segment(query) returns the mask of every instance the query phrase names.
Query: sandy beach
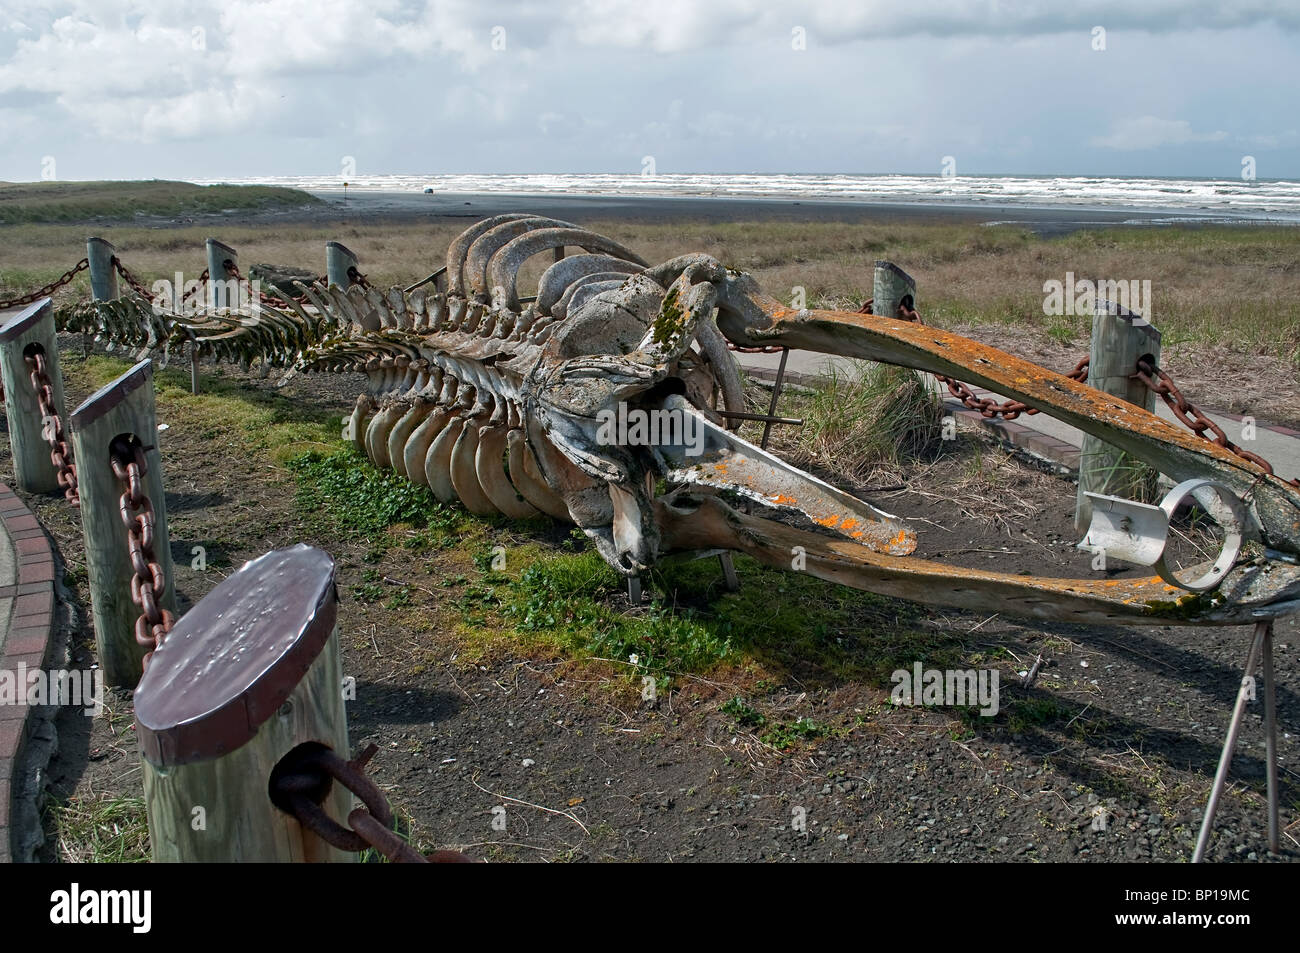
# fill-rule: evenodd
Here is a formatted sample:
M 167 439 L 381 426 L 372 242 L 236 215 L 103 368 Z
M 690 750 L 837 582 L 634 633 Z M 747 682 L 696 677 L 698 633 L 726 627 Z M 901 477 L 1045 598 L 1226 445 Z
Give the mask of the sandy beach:
M 310 190 L 329 205 L 325 208 L 311 210 L 310 218 L 330 217 L 433 221 L 471 220 L 522 209 L 577 222 L 619 220 L 636 223 L 701 222 L 839 222 L 855 224 L 913 224 L 922 223 L 1019 225 L 1043 237 L 1065 235 L 1080 229 L 1123 226 L 1194 225 L 1223 222 L 1223 213 L 1180 209 L 1099 208 L 998 204 L 857 202 L 829 199 L 747 198 L 683 196 L 636 196 L 487 193 L 406 193 L 372 190 Z M 297 212 L 281 212 L 274 215 L 293 217 Z

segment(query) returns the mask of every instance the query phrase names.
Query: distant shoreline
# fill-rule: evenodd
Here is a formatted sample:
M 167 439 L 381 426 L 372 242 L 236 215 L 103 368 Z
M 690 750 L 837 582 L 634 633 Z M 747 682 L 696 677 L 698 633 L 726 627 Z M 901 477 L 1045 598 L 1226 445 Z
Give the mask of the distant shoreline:
M 98 228 L 131 227 L 160 228 L 246 226 L 297 226 L 463 224 L 502 213 L 524 211 L 582 224 L 767 223 L 797 224 L 1013 226 L 1048 239 L 1085 229 L 1229 226 L 1243 229 L 1300 226 L 1300 213 L 1141 205 L 1109 200 L 1034 201 L 1009 197 L 936 196 L 911 199 L 897 196 L 773 194 L 647 194 L 601 191 L 442 191 L 365 187 L 356 188 L 271 186 L 244 183 L 201 187 L 194 183 L 151 180 L 138 182 L 87 182 L 6 184 L 0 190 L 9 200 L 9 212 L 31 212 L 6 221 L 0 206 L 0 228 L 21 223 Z
M 1011 203 L 889 202 L 829 198 L 658 196 L 483 192 L 404 193 L 389 190 L 349 189 L 345 198 L 341 189 L 306 189 L 328 205 L 311 211 L 309 217 L 448 221 L 458 219 L 476 219 L 513 211 L 529 211 L 577 222 L 619 220 L 643 222 L 701 221 L 840 221 L 852 223 L 966 223 L 1018 225 L 1043 236 L 1061 235 L 1085 228 L 1229 225 L 1248 227 L 1300 225 L 1300 221 L 1267 218 L 1261 214 L 1234 216 L 1207 210 L 1069 206 L 1037 206 Z

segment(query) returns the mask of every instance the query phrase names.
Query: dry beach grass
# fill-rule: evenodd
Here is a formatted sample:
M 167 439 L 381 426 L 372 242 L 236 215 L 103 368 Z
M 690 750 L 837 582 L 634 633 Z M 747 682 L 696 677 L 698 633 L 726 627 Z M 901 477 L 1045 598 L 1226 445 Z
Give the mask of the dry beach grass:
M 1190 393 L 1210 405 L 1284 422 L 1296 420 L 1296 369 L 1300 364 L 1300 229 L 1281 227 L 1180 226 L 1090 229 L 1045 239 L 1024 228 L 929 219 L 852 222 L 825 220 L 808 204 L 808 220 L 713 222 L 690 220 L 590 219 L 583 224 L 623 242 L 653 262 L 700 250 L 753 275 L 770 294 L 787 301 L 802 287 L 808 306 L 855 308 L 870 295 L 872 261 L 882 258 L 896 262 L 917 279 L 919 304 L 926 319 L 1057 367 L 1087 348 L 1089 316 L 1044 314 L 1044 283 L 1067 277 L 1149 281 L 1152 300 L 1144 310 L 1164 335 L 1165 362 L 1175 374 L 1190 375 Z M 466 218 L 393 219 L 359 214 L 265 215 L 251 211 L 200 223 L 183 213 L 137 225 L 114 219 L 86 224 L 26 224 L 0 227 L 0 297 L 28 290 L 55 277 L 83 256 L 86 235 L 99 233 L 115 243 L 127 264 L 141 277 L 196 276 L 204 267 L 203 240 L 214 235 L 238 249 L 243 267 L 261 261 L 321 270 L 324 241 L 340 240 L 356 251 L 371 281 L 382 285 L 411 283 L 438 267 L 449 240 L 469 223 Z M 1224 375 L 1225 365 L 1241 369 L 1238 375 Z M 84 274 L 73 287 L 85 290 Z

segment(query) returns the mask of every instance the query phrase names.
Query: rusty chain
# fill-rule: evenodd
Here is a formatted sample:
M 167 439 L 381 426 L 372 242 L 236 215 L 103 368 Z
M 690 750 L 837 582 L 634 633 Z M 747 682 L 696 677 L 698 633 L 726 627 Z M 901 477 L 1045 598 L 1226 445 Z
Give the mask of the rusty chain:
M 939 374 L 932 374 L 936 379 L 947 386 L 949 393 L 966 407 L 979 412 L 985 418 L 1001 417 L 1006 420 L 1013 420 L 1022 414 L 1033 415 L 1042 412 L 1020 401 L 1010 400 L 999 402 L 989 398 L 979 398 L 967 384 Z M 728 350 L 740 353 L 778 353 L 786 349 L 781 346 L 746 347 L 727 342 Z M 1086 383 L 1090 358 L 1085 355 L 1066 376 L 1081 383 Z M 902 303 L 899 308 L 903 320 L 923 324 L 919 312 Z M 858 310 L 858 314 L 872 314 L 873 299 L 868 299 Z
M 113 268 L 118 274 L 136 294 L 146 299 L 152 299 L 153 295 L 143 284 L 123 263 L 115 254 L 110 260 Z
M 394 815 L 385 795 L 364 773 L 365 766 L 379 748 L 372 743 L 350 762 L 328 748 L 306 748 L 288 755 L 272 782 L 273 799 L 306 829 L 326 843 L 343 851 L 359 852 L 372 847 L 394 863 L 469 862 L 469 858 L 457 852 L 440 851 L 426 858 L 396 833 Z M 363 804 L 350 812 L 345 826 L 332 819 L 320 804 L 332 782 L 336 781 L 360 800 Z
M 68 282 L 79 272 L 89 266 L 88 260 L 84 259 L 57 281 L 13 301 L 0 302 L 0 309 L 26 304 L 45 296 Z M 142 297 L 150 299 L 154 296 L 136 275 L 128 269 L 118 256 L 114 255 L 110 260 L 113 268 L 130 289 Z M 277 288 L 277 294 L 271 294 L 258 290 L 260 302 L 275 305 L 282 305 L 290 301 L 303 305 L 311 304 L 308 294 L 291 295 Z M 210 271 L 206 267 L 200 275 L 196 284 L 180 298 L 182 306 L 202 290 L 203 286 L 210 280 Z M 351 265 L 348 274 L 351 281 L 367 289 L 371 287 L 364 275 Z M 239 281 L 245 280 L 233 259 L 224 259 L 223 265 L 229 275 Z M 328 277 L 323 275 L 313 279 L 314 284 L 328 286 Z M 3 404 L 3 395 L 0 391 L 0 404 Z
M 349 265 L 347 272 L 347 276 L 350 282 L 360 285 L 363 288 L 369 290 L 371 287 L 365 274 L 360 273 L 355 265 Z
M 24 358 L 29 370 L 29 377 L 37 400 L 38 410 L 42 420 L 41 437 L 49 444 L 51 461 L 57 472 L 57 484 L 64 492 L 66 498 L 74 507 L 80 505 L 77 476 L 71 449 L 66 440 L 61 419 L 55 404 L 52 383 L 48 375 L 46 358 L 43 352 L 39 351 Z
M 112 265 L 119 275 L 136 294 L 147 299 L 152 299 L 153 295 L 143 284 L 124 264 L 117 256 L 113 256 L 111 260 Z M 209 271 L 205 268 L 199 277 L 196 285 L 182 295 L 180 302 L 182 307 L 192 297 L 200 293 L 209 276 Z
M 1001 417 L 1005 420 L 1014 420 L 1022 414 L 1029 415 L 1040 414 L 1041 410 L 1016 400 L 997 401 L 989 397 L 979 398 L 968 385 L 944 375 L 934 373 L 935 379 L 946 386 L 950 395 L 956 398 L 967 408 L 978 412 L 985 418 Z M 1079 360 L 1074 369 L 1064 376 L 1081 383 L 1087 382 L 1090 357 L 1086 356 Z M 899 304 L 899 310 L 902 320 L 924 325 L 919 311 L 906 304 Z M 873 300 L 868 300 L 857 313 L 872 314 Z
M 233 259 L 228 258 L 223 260 L 222 265 L 227 275 L 233 276 L 237 282 L 246 282 L 236 263 Z M 258 293 L 260 301 L 265 302 L 272 299 L 259 289 Z M 227 308 L 231 304 L 227 301 Z
M 1275 475 L 1273 467 L 1266 459 L 1241 447 L 1230 440 L 1221 427 L 1201 411 L 1184 396 L 1168 374 L 1146 358 L 1139 358 L 1136 371 L 1131 377 L 1140 381 L 1155 394 L 1162 398 L 1178 420 L 1199 436 L 1224 448 L 1241 458 L 1257 465 L 1270 475 Z M 1300 479 L 1291 479 L 1282 481 L 1296 488 L 1300 488 Z M 1213 433 L 1212 438 L 1206 431 Z
M 770 354 L 779 353 L 789 349 L 780 345 L 766 345 L 751 347 L 738 345 L 726 339 L 725 343 L 728 350 L 738 353 L 757 354 Z
M 935 379 L 946 385 L 949 393 L 969 409 L 977 411 L 985 418 L 1001 417 L 1006 420 L 1015 420 L 1020 414 L 1033 415 L 1041 413 L 1040 409 L 1032 407 L 1020 401 L 1010 400 L 999 402 L 987 397 L 978 398 L 968 385 L 939 374 L 934 374 Z M 1075 368 L 1064 376 L 1081 383 L 1086 383 L 1090 361 L 1090 357 L 1084 357 L 1076 364 Z
M 205 267 L 201 273 L 197 281 L 196 286 L 192 288 L 182 296 L 181 303 L 183 305 L 193 296 L 201 293 L 204 286 L 209 280 L 210 276 L 209 269 Z
M 127 269 L 120 259 L 114 256 L 111 262 L 118 273 L 135 292 L 145 298 L 150 298 L 151 294 L 139 279 Z M 198 278 L 196 285 L 185 292 L 181 299 L 182 306 L 195 296 L 201 293 L 205 284 L 210 281 L 210 270 L 205 267 Z M 233 259 L 226 259 L 223 264 L 228 274 L 240 281 L 244 279 Z M 285 303 L 279 298 L 258 290 L 260 300 L 265 303 L 278 304 Z M 287 297 L 300 304 L 309 303 L 308 295 Z M 316 278 L 316 282 L 323 282 L 323 278 Z
M 34 291 L 14 299 L 0 301 L 0 310 L 24 306 L 49 296 L 55 291 L 72 281 L 77 274 L 90 266 L 87 257 L 83 259 L 57 279 Z
M 125 488 L 119 503 L 119 512 L 127 533 L 127 546 L 133 572 L 130 585 L 132 602 L 142 611 L 135 624 L 135 640 L 149 650 L 143 660 L 146 669 L 153 654 L 175 623 L 172 613 L 158 604 L 166 586 L 165 574 L 154 553 L 155 529 L 155 513 L 151 502 L 144 490 L 143 481 L 148 472 L 144 448 L 137 440 L 118 437 L 110 445 L 110 464 L 115 475 Z
M 1185 397 L 1167 373 L 1145 358 L 1139 358 L 1132 378 L 1140 381 L 1163 400 L 1178 420 L 1199 436 L 1258 466 L 1270 475 L 1276 475 L 1271 463 L 1259 455 L 1244 449 L 1229 439 L 1223 429 Z M 1038 409 L 1014 400 L 999 403 L 989 398 L 978 398 L 965 384 L 937 374 L 936 378 L 947 385 L 949 392 L 967 407 L 980 412 L 985 418 L 1000 416 L 1010 421 L 1022 413 L 1029 415 L 1040 413 Z M 1085 356 L 1067 376 L 1080 383 L 1087 383 L 1089 358 Z M 901 318 L 923 324 L 918 310 L 900 304 Z M 870 314 L 873 302 L 868 300 L 858 313 Z M 1300 478 L 1282 481 L 1300 489 Z

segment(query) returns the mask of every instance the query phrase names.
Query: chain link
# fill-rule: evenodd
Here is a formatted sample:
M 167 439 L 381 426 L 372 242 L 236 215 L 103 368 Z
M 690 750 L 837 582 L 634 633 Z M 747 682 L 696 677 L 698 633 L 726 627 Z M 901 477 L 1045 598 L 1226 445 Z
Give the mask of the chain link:
M 979 398 L 967 384 L 937 373 L 932 375 L 947 387 L 949 393 L 969 409 L 977 411 L 986 419 L 1000 417 L 1009 421 L 1022 415 L 1038 415 L 1042 411 L 1015 399 L 999 402 L 989 397 Z M 1090 357 L 1086 356 L 1079 360 L 1074 369 L 1065 376 L 1080 383 L 1086 383 L 1090 361 Z M 905 304 L 900 304 L 899 309 L 902 319 L 924 325 L 919 311 Z M 858 313 L 871 314 L 873 300 L 868 300 Z
M 979 412 L 985 418 L 1001 417 L 1006 420 L 1014 420 L 1022 414 L 1033 415 L 1042 412 L 1020 401 L 1010 400 L 999 402 L 989 398 L 979 398 L 967 384 L 939 374 L 932 374 L 936 379 L 947 386 L 949 393 L 968 408 Z M 740 353 L 778 353 L 785 349 L 780 346 L 744 347 L 727 342 L 728 349 Z M 1081 383 L 1086 382 L 1090 358 L 1085 355 L 1066 376 Z M 899 311 L 903 320 L 924 324 L 919 311 L 900 303 Z M 858 314 L 872 314 L 873 299 L 868 299 L 858 310 Z
M 31 383 L 36 396 L 38 411 L 42 420 L 41 437 L 49 444 L 51 461 L 57 472 L 57 482 L 69 503 L 75 507 L 80 505 L 77 476 L 71 449 L 65 437 L 61 418 L 55 405 L 52 382 L 48 375 L 46 357 L 42 351 L 25 357 Z
M 369 290 L 371 286 L 368 281 L 366 275 L 360 273 L 355 265 L 350 265 L 347 270 L 347 276 L 350 282 L 357 284 L 366 289 Z
M 934 374 L 935 379 L 946 385 L 950 395 L 956 398 L 967 408 L 977 411 L 985 418 L 1001 417 L 1006 420 L 1014 420 L 1023 413 L 1028 416 L 1038 414 L 1042 411 L 1017 400 L 1008 400 L 1000 403 L 988 397 L 980 398 L 965 384 L 942 375 Z M 1086 383 L 1090 361 L 1090 357 L 1084 357 L 1076 365 L 1074 369 L 1065 376 L 1080 383 Z
M 469 858 L 457 852 L 440 851 L 430 857 L 423 856 L 394 831 L 394 814 L 383 792 L 364 773 L 365 766 L 377 751 L 379 746 L 371 743 L 353 761 L 346 761 L 333 750 L 326 748 L 305 749 L 288 755 L 272 785 L 277 800 L 302 826 L 325 842 L 343 851 L 359 852 L 372 847 L 391 861 L 398 863 L 469 862 Z M 331 818 L 320 803 L 332 780 L 337 781 L 364 804 L 349 812 L 346 827 Z
M 0 301 L 0 310 L 8 309 L 23 306 L 49 296 L 55 291 L 72 281 L 77 274 L 89 267 L 88 258 L 84 258 L 60 277 L 37 290 L 14 299 Z
M 113 256 L 111 260 L 112 265 L 119 275 L 135 293 L 147 299 L 152 298 L 152 294 L 138 277 L 127 268 L 120 258 Z M 269 294 L 258 289 L 259 299 L 264 303 L 275 305 L 283 305 L 288 300 L 304 305 L 311 303 L 308 295 L 293 296 L 286 293 L 281 296 Z M 181 305 L 185 304 L 194 296 L 200 294 L 204 287 L 210 280 L 210 269 L 204 268 L 195 285 L 181 297 Z M 233 259 L 224 259 L 223 265 L 227 273 L 239 281 L 245 280 Z M 364 275 L 356 274 L 353 279 L 365 287 L 369 287 Z M 324 286 L 329 282 L 326 276 L 320 276 L 314 279 L 314 283 Z M 42 295 L 43 290 L 27 297 L 34 300 Z M 86 267 L 88 263 L 83 261 L 78 268 Z M 0 307 L 6 307 L 7 303 L 0 303 Z M 62 281 L 71 280 L 66 275 Z M 21 299 L 23 304 L 27 299 Z
M 135 625 L 136 642 L 149 650 L 142 661 L 146 670 L 152 656 L 174 624 L 173 613 L 157 604 L 166 587 L 165 574 L 154 553 L 156 521 L 151 501 L 144 490 L 143 481 L 148 472 L 144 449 L 136 439 L 116 438 L 110 445 L 110 464 L 115 475 L 125 488 L 119 502 L 119 512 L 127 534 L 127 546 L 133 573 L 130 584 L 132 601 L 142 611 Z
M 111 259 L 111 265 L 118 274 L 136 294 L 146 299 L 152 299 L 152 294 L 134 274 L 128 270 L 120 259 L 115 254 Z
M 1266 459 L 1241 447 L 1230 440 L 1221 427 L 1201 411 L 1184 396 L 1167 373 L 1145 358 L 1139 358 L 1135 373 L 1130 376 L 1140 381 L 1149 389 L 1164 400 L 1177 419 L 1199 436 L 1225 448 L 1239 457 L 1257 465 L 1270 475 L 1275 475 L 1273 467 Z M 1300 479 L 1283 480 L 1293 487 L 1300 488 Z
M 210 277 L 209 269 L 205 267 L 197 280 L 196 285 L 182 296 L 181 303 L 183 306 L 190 298 L 201 294 Z
M 1230 440 L 1223 429 L 1185 397 L 1167 373 L 1145 358 L 1139 358 L 1133 378 L 1139 380 L 1166 403 L 1177 419 L 1199 436 L 1221 446 L 1241 458 L 1255 464 L 1270 475 L 1276 475 L 1270 462 L 1259 455 L 1246 450 Z M 935 374 L 936 378 L 947 385 L 949 392 L 967 407 L 980 412 L 986 418 L 1000 416 L 1013 421 L 1021 412 L 1029 416 L 1041 411 L 1014 400 L 999 403 L 989 398 L 979 398 L 963 383 Z M 1081 383 L 1086 383 L 1090 358 L 1084 357 L 1067 376 Z M 923 324 L 919 312 L 902 304 L 900 312 L 903 319 Z M 1282 481 L 1293 487 L 1300 488 L 1300 478 Z M 870 313 L 873 302 L 869 300 L 858 313 Z
M 143 284 L 121 261 L 117 256 L 113 256 L 112 261 L 113 266 L 121 277 L 135 293 L 147 299 L 151 299 L 153 295 Z M 181 298 L 182 306 L 191 298 L 201 293 L 204 286 L 209 280 L 209 271 L 206 267 L 200 275 L 195 286 L 190 288 Z

